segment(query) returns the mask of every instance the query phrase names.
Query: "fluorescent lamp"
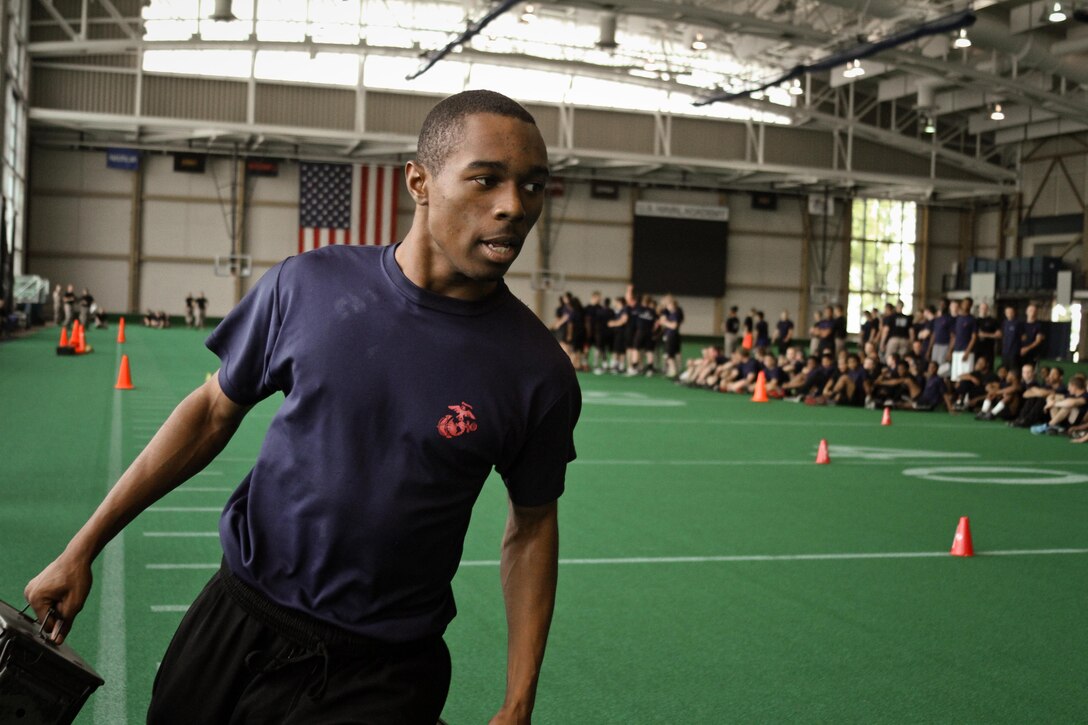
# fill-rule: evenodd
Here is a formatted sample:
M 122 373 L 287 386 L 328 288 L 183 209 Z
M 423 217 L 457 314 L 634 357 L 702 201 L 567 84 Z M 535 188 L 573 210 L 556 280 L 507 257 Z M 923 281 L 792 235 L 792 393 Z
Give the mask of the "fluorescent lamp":
M 798 96 L 803 95 L 804 91 L 802 87 L 799 79 L 795 79 L 789 84 L 787 89 L 790 95 Z
M 936 131 L 936 127 L 934 119 L 931 117 L 926 117 L 924 126 L 923 131 L 926 134 L 934 134 Z

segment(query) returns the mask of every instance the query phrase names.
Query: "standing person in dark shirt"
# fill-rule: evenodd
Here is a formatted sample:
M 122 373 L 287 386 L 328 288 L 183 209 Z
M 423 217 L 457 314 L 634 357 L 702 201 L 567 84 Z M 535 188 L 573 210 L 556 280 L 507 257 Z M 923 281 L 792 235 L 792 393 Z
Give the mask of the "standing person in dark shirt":
M 194 327 L 198 329 L 202 329 L 204 325 L 205 315 L 208 302 L 203 291 L 202 290 L 194 301 L 196 308 L 194 322 Z
M 195 322 L 195 304 L 193 295 L 190 291 L 185 298 L 185 322 L 187 327 L 193 327 Z
M 601 343 L 602 325 L 602 309 L 600 292 L 594 291 L 590 296 L 589 301 L 584 310 L 586 334 L 586 363 L 588 367 L 596 370 L 600 368 L 602 361 L 602 357 L 599 351 Z M 594 350 L 598 350 L 596 362 L 592 358 Z
M 778 351 L 780 355 L 785 355 L 793 338 L 794 330 L 794 322 L 790 319 L 788 310 L 784 309 L 781 313 L 779 321 L 776 324 L 776 330 L 774 340 L 777 344 Z
M 938 314 L 934 317 L 929 345 L 926 357 L 942 366 L 949 362 L 950 345 L 953 327 L 953 307 L 957 303 L 942 299 Z
M 681 341 L 680 328 L 684 320 L 684 313 L 673 295 L 669 294 L 664 297 L 659 319 L 659 323 L 663 331 L 663 336 L 666 378 L 675 379 L 678 374 L 678 360 L 681 350 Z
M 62 297 L 64 317 L 63 326 L 67 328 L 72 324 L 75 318 L 75 309 L 78 299 L 72 284 L 68 284 L 66 287 Z
M 835 346 L 835 326 L 832 307 L 829 306 L 824 309 L 820 318 L 814 327 L 814 335 L 816 342 L 816 351 L 821 356 L 826 353 L 830 353 L 834 356 Z
M 724 334 L 724 338 L 723 355 L 730 356 L 735 350 L 740 329 L 740 321 L 738 317 L 738 307 L 732 306 L 726 319 L 723 324 Z
M 507 616 L 506 695 L 491 723 L 530 723 L 554 602 L 558 562 L 558 508 L 581 402 L 576 375 L 551 334 L 502 282 L 542 209 L 548 170 L 545 145 L 532 117 L 512 100 L 488 91 L 467 91 L 440 102 L 424 121 L 415 158 L 405 166 L 405 183 L 416 205 L 412 227 L 400 244 L 381 247 L 328 246 L 287 260 L 269 270 L 207 340 L 222 362 L 219 372 L 181 403 L 61 555 L 26 586 L 27 601 L 59 643 L 89 595 L 92 560 L 135 516 L 208 464 L 223 449 L 252 405 L 278 391 L 285 395 L 252 470 L 232 495 L 219 522 L 225 563 L 185 615 L 156 675 L 148 723 L 354 722 L 435 724 L 441 712 L 450 681 L 450 658 L 441 636 L 455 613 L 452 588 L 474 502 L 493 468 L 502 476 L 510 498 L 500 569 Z
M 1026 319 L 1020 329 L 1020 347 L 1019 354 L 1022 362 L 1037 363 L 1041 358 L 1044 351 L 1043 345 L 1045 341 L 1042 324 L 1037 318 L 1038 314 L 1038 306 L 1033 303 L 1026 308 Z
M 1020 352 L 1021 322 L 1017 317 L 1016 308 L 1009 304 L 1005 309 L 1005 318 L 1002 322 L 1000 334 L 1002 353 L 1002 365 L 1009 369 L 1017 369 L 1020 365 Z
M 761 310 L 756 312 L 755 333 L 754 331 L 755 341 L 755 347 L 765 349 L 770 348 L 770 341 L 769 326 L 765 318 L 764 312 Z
M 976 319 L 978 339 L 975 347 L 976 357 L 984 357 L 992 363 L 995 359 L 996 349 L 996 342 L 1001 338 L 999 321 L 991 315 L 990 306 L 985 302 L 981 302 L 978 307 L 978 314 Z
M 613 358 L 611 368 L 612 373 L 621 373 L 626 366 L 631 314 L 629 308 L 624 299 L 618 298 L 613 301 L 613 313 L 610 320 L 606 324 L 611 331 Z
M 847 339 L 847 320 L 843 306 L 839 304 L 833 305 L 833 335 L 836 355 L 840 354 L 845 351 Z
M 864 350 L 865 346 L 872 340 L 873 334 L 873 319 L 870 310 L 862 310 L 862 320 L 859 329 L 859 349 Z
M 84 288 L 79 299 L 79 320 L 82 327 L 86 329 L 89 321 L 91 307 L 94 303 L 94 297 L 90 294 L 88 289 Z
M 959 302 L 959 314 L 954 319 L 953 331 L 952 336 L 951 379 L 954 383 L 964 374 L 970 373 L 974 368 L 975 349 L 977 341 L 977 324 L 974 317 L 971 313 L 973 302 L 970 297 Z

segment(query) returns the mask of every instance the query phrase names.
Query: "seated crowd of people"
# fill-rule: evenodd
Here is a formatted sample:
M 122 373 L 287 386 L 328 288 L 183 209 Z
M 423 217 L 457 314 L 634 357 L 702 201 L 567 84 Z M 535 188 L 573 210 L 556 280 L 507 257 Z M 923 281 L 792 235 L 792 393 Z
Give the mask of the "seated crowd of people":
M 970 298 L 927 308 L 915 319 L 903 313 L 901 306 L 888 305 L 883 316 L 874 310 L 865 314 L 858 353 L 836 343 L 835 322 L 821 326 L 828 334 L 814 333 L 810 354 L 789 343 L 777 350 L 748 338 L 732 351 L 715 345 L 704 348 L 699 357 L 687 361 L 677 383 L 726 393 L 754 394 L 761 372 L 768 396 L 813 405 L 844 405 L 929 411 L 941 409 L 953 414 L 972 412 L 979 421 L 1004 421 L 1008 426 L 1028 428 L 1035 434 L 1067 434 L 1076 442 L 1088 441 L 1088 393 L 1085 376 L 1077 373 L 1067 379 L 1063 368 L 1038 366 L 1045 338 L 1037 317 L 1038 307 L 1030 304 L 1022 321 L 1011 306 L 1000 323 L 989 315 L 988 305 L 980 305 L 976 317 Z M 821 317 L 833 322 L 841 308 L 826 308 Z

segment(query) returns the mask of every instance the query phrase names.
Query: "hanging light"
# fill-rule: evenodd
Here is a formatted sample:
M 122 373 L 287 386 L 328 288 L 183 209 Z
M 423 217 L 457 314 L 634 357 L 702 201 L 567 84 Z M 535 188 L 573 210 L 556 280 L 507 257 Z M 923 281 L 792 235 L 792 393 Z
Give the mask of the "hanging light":
M 1063 8 L 1062 3 L 1055 1 L 1053 7 L 1048 16 L 1048 20 L 1053 23 L 1058 23 L 1063 22 L 1068 18 Z
M 530 3 L 525 5 L 522 15 L 520 17 L 520 22 L 525 23 L 531 23 L 537 21 L 536 10 L 536 7 Z
M 750 97 L 755 100 L 762 100 L 765 98 L 765 94 L 762 89 L 758 89 L 751 92 Z
M 866 73 L 859 60 L 852 60 L 847 63 L 846 69 L 843 72 L 843 76 L 847 78 L 853 78 L 860 77 Z
M 801 84 L 800 79 L 795 79 L 788 85 L 787 89 L 789 94 L 794 96 L 798 96 L 803 95 L 804 91 Z
M 961 28 L 953 43 L 953 47 L 959 49 L 965 49 L 971 47 L 972 43 L 967 34 L 966 28 Z
M 1005 119 L 1005 115 L 1003 112 L 1002 107 L 1000 103 L 995 103 L 992 110 L 990 115 L 990 119 L 994 121 L 1000 121 Z
M 935 121 L 932 116 L 927 116 L 925 119 L 925 124 L 922 131 L 926 134 L 934 134 L 936 131 L 936 125 Z
M 708 45 L 702 32 L 696 32 L 690 46 L 693 51 L 703 51 L 707 49 Z

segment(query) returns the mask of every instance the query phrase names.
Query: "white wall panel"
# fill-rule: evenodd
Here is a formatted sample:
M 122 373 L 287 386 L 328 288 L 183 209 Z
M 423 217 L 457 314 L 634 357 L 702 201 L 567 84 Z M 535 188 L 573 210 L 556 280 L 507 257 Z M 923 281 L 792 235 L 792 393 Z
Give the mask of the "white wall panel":
M 131 203 L 126 200 L 39 195 L 34 197 L 30 209 L 29 246 L 32 252 L 54 251 L 128 254 L 129 247 Z
M 31 150 L 31 189 L 71 190 L 120 193 L 130 195 L 132 191 L 132 177 L 134 172 L 107 168 L 105 151 L 76 152 L 34 146 Z
M 232 309 L 234 301 L 234 279 L 227 277 L 215 277 L 212 264 L 158 263 L 149 262 L 142 265 L 142 277 L 140 301 L 140 310 L 164 310 L 171 315 L 184 315 L 184 299 L 191 292 L 195 295 L 203 291 L 208 300 L 207 316 L 220 318 Z
M 298 208 L 276 207 L 250 207 L 247 222 L 246 252 L 250 254 L 253 260 L 278 261 L 297 253 L 298 245 Z
M 87 288 L 101 306 L 111 315 L 123 313 L 127 304 L 127 261 L 121 261 L 54 258 L 34 259 L 32 272 L 49 280 L 53 285 L 58 284 L 65 286 L 70 283 L 74 285 L 78 295 L 83 288 Z M 47 314 L 51 314 L 51 303 Z
M 223 209 L 215 202 L 192 202 L 147 200 L 144 207 L 143 222 L 144 256 L 212 257 L 231 253 L 231 247 L 227 224 L 223 215 Z
M 631 231 L 626 227 L 564 223 L 560 228 L 557 242 L 552 253 L 552 268 L 570 275 L 629 278 L 630 266 Z

